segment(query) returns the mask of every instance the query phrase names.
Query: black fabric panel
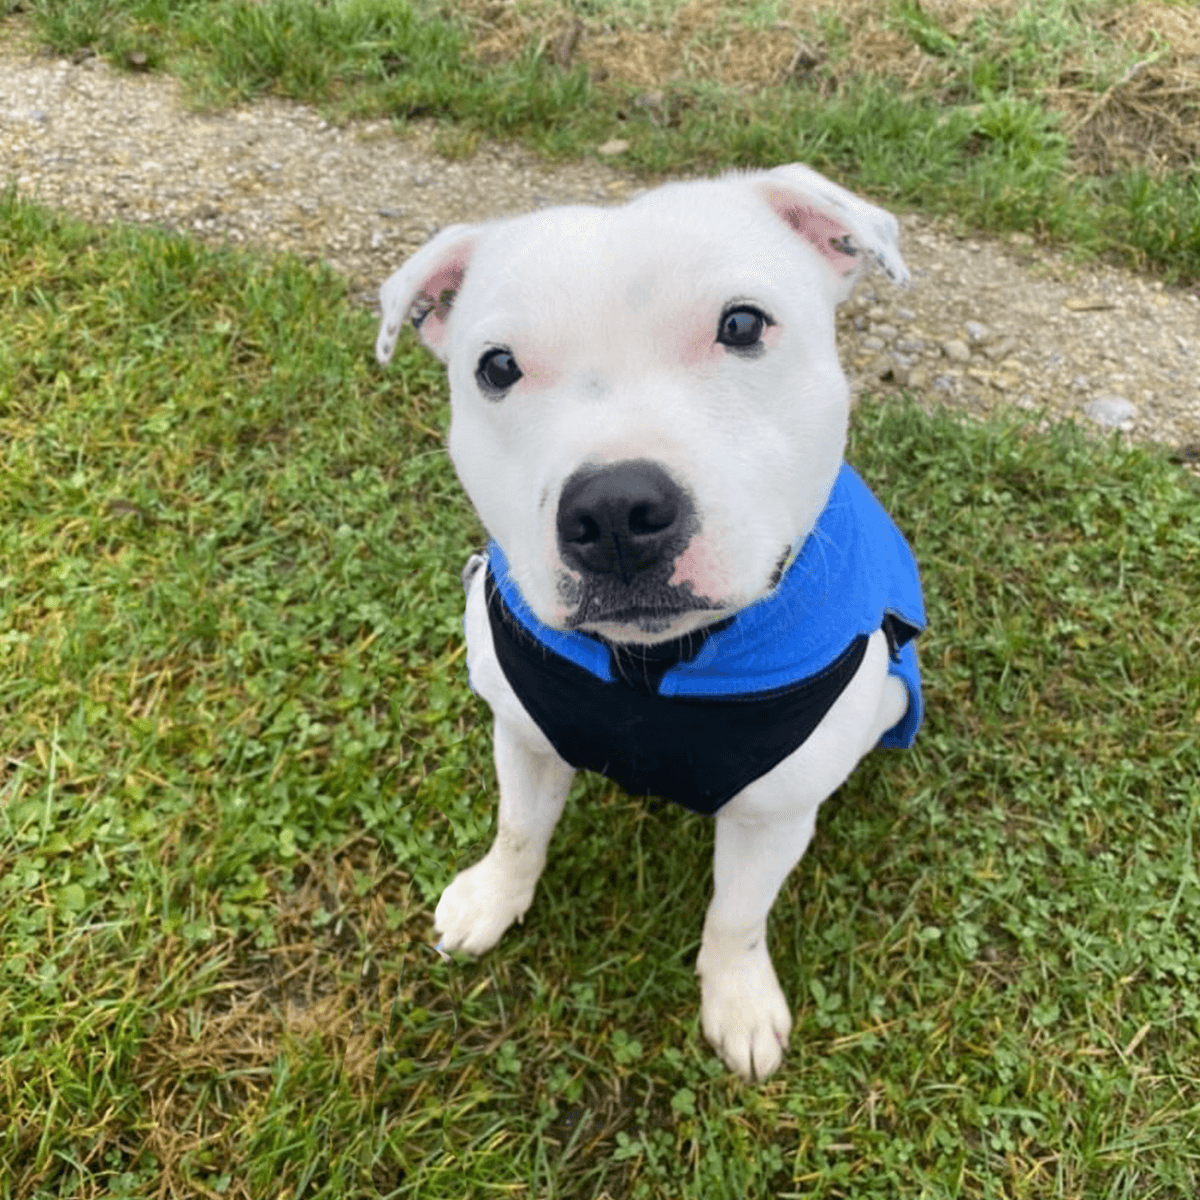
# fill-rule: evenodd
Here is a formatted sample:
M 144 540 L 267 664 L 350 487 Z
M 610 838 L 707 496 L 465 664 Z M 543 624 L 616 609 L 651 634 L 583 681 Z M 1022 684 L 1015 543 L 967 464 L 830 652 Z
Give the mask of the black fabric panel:
M 920 634 L 920 629 L 910 624 L 894 612 L 889 611 L 884 614 L 882 625 L 889 650 L 889 656 L 895 661 L 899 659 L 899 652 L 902 647 Z
M 565 762 L 611 777 L 630 793 L 660 795 L 696 812 L 713 815 L 722 805 L 797 749 L 812 733 L 856 673 L 866 651 L 868 637 L 859 635 L 825 671 L 786 688 L 742 698 L 663 698 L 646 691 L 645 675 L 633 685 L 622 682 L 606 683 L 539 643 L 510 613 L 489 572 L 486 583 L 488 613 L 498 661 L 518 698 Z

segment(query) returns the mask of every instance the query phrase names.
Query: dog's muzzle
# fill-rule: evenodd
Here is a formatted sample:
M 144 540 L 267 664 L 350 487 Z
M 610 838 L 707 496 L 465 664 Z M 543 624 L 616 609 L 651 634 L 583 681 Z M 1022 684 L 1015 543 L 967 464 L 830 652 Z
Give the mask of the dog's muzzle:
M 650 460 L 632 460 L 601 467 L 583 466 L 566 480 L 560 495 L 556 524 L 559 555 L 572 574 L 559 584 L 565 602 L 577 606 L 571 627 L 603 622 L 635 625 L 650 632 L 665 628 L 673 618 L 688 611 L 711 608 L 713 604 L 694 595 L 689 584 L 671 585 L 675 562 L 700 527 L 691 498 L 662 467 Z

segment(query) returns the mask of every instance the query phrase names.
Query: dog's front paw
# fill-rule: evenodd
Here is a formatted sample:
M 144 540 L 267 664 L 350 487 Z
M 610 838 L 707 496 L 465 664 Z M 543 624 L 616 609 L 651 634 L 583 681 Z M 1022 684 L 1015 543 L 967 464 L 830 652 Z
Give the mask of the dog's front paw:
M 531 903 L 538 873 L 530 873 L 508 855 L 494 846 L 482 860 L 456 876 L 443 893 L 435 910 L 435 928 L 442 937 L 439 947 L 445 951 L 461 950 L 474 955 L 481 954 L 491 948 L 513 922 L 521 920 Z
M 697 962 L 701 988 L 701 1020 L 704 1033 L 728 1067 L 746 1080 L 763 1080 L 779 1067 L 790 1035 L 792 1022 L 789 1007 L 780 987 L 766 947 L 765 935 L 760 934 L 748 945 L 744 939 L 728 941 L 706 934 Z

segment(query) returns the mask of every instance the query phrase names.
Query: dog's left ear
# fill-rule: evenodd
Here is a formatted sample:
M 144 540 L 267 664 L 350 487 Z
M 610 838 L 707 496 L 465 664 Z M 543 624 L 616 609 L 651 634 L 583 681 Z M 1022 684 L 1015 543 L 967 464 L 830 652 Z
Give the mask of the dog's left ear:
M 382 319 L 376 345 L 376 357 L 383 366 L 389 362 L 404 321 L 412 312 L 412 321 L 423 342 L 445 361 L 445 334 L 448 315 L 473 256 L 478 236 L 478 226 L 461 224 L 448 227 L 435 235 L 399 268 L 380 288 Z
M 907 284 L 910 276 L 899 251 L 899 224 L 892 214 L 871 204 L 805 166 L 793 163 L 753 176 L 753 186 L 788 225 L 815 248 L 834 274 L 836 303 L 847 299 L 861 274 L 865 257 L 874 263 L 897 285 Z

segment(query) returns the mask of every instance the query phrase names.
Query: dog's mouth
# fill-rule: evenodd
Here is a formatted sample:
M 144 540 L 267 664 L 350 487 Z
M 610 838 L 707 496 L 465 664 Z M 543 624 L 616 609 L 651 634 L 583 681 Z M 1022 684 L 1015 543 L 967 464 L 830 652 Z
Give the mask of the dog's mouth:
M 599 616 L 572 626 L 587 631 L 596 632 L 610 641 L 624 641 L 645 640 L 635 635 L 644 635 L 653 640 L 674 638 L 680 635 L 685 624 L 694 627 L 699 622 L 682 620 L 683 614 L 666 614 L 632 609 Z
M 672 584 L 673 564 L 667 565 L 627 584 L 610 578 L 598 577 L 578 578 L 563 571 L 558 578 L 558 594 L 566 604 L 575 606 L 559 627 L 597 635 L 609 642 L 652 645 L 690 636 L 727 618 L 754 599 L 742 600 L 734 606 L 696 595 L 690 583 Z M 791 546 L 785 546 L 774 567 L 762 595 L 768 594 L 777 587 L 794 557 Z
M 679 637 L 711 622 L 721 611 L 720 606 L 692 594 L 690 588 L 686 586 L 655 588 L 651 593 L 634 596 L 614 594 L 618 590 L 610 587 L 594 586 L 585 589 L 576 610 L 566 622 L 567 628 L 598 634 L 609 641 L 650 643 Z

